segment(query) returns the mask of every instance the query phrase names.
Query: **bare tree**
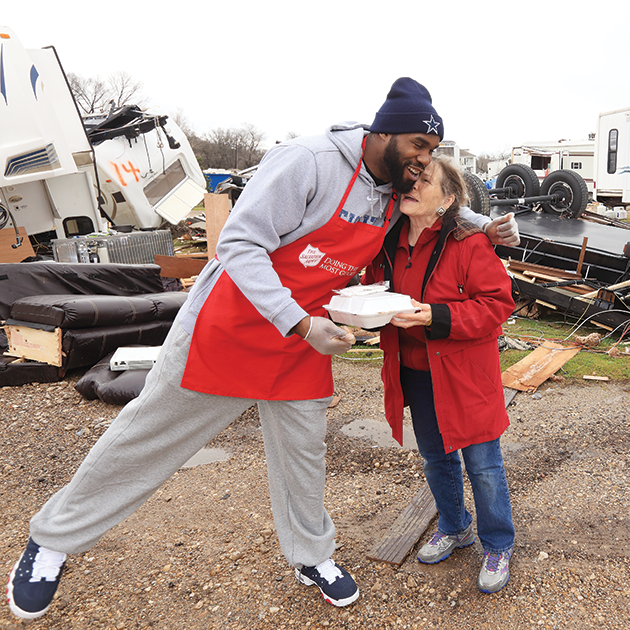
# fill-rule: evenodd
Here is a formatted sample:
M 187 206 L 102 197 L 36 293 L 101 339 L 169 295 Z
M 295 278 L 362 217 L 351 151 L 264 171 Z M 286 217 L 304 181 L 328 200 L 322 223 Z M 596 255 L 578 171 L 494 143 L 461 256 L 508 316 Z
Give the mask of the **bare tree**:
M 93 113 L 102 109 L 108 103 L 107 92 L 107 87 L 104 81 L 99 78 L 84 78 L 69 72 L 68 77 L 69 84 L 75 99 L 82 113 L 87 114 Z
M 99 77 L 84 78 L 74 73 L 68 73 L 68 81 L 78 106 L 83 114 L 91 114 L 102 111 L 111 105 L 118 107 L 128 104 L 144 105 L 146 100 L 141 93 L 142 83 L 138 81 L 134 81 L 129 74 L 123 71 L 119 71 L 109 76 L 107 80 L 103 80 Z
M 142 82 L 133 80 L 130 74 L 124 71 L 118 71 L 109 76 L 108 81 L 109 91 L 116 107 L 120 107 L 126 104 L 132 103 L 141 107 L 145 104 L 146 99 L 141 93 L 143 86 Z
M 259 147 L 265 135 L 253 125 L 248 123 L 237 129 L 229 129 L 217 128 L 212 130 L 201 139 L 192 132 L 188 132 L 187 136 L 203 168 L 217 168 L 241 170 L 258 164 L 264 154 L 264 150 Z

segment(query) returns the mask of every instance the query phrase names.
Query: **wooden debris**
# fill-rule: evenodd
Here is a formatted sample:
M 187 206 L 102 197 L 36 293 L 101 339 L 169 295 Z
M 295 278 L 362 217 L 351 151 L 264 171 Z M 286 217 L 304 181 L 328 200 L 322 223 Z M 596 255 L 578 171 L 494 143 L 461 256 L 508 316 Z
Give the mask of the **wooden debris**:
M 207 257 L 202 259 L 191 257 L 159 255 L 155 254 L 155 264 L 161 267 L 160 277 L 177 278 L 190 278 L 199 274 L 208 262 Z
M 62 328 L 56 328 L 51 332 L 22 325 L 6 325 L 5 329 L 9 346 L 8 354 L 60 367 L 62 363 Z
M 352 348 L 347 351 L 350 353 L 381 353 L 382 351 L 378 348 Z
M 541 265 L 514 260 L 510 258 L 508 261 L 507 268 L 511 271 L 516 271 L 542 274 L 553 279 L 580 279 L 582 278 L 581 274 L 574 272 L 560 270 L 555 268 Z
M 7 228 L 0 230 L 0 263 L 15 263 L 20 262 L 26 258 L 35 255 L 32 245 L 24 227 L 17 228 L 22 239 L 21 244 L 18 248 L 12 248 L 16 243 L 16 234 L 14 228 Z
M 553 310 L 557 310 L 557 307 L 554 305 L 547 302 L 543 301 L 539 299 L 536 299 L 536 302 L 541 305 Z
M 610 381 L 609 377 L 603 376 L 588 375 L 584 375 L 583 378 L 584 380 L 603 381 Z
M 599 289 L 583 295 L 582 298 L 593 298 L 598 297 L 599 291 L 609 292 L 628 287 L 630 286 L 630 280 Z
M 583 242 L 581 250 L 577 267 L 577 274 L 581 275 L 581 271 L 588 241 L 588 237 L 585 236 L 583 239 Z
M 507 387 L 503 387 L 504 396 L 505 408 L 507 408 L 514 398 L 518 392 L 518 390 Z
M 567 347 L 551 342 L 545 342 L 526 357 L 503 372 L 502 377 L 503 386 L 522 391 L 533 392 L 552 374 L 553 374 L 571 358 L 580 352 L 580 348 L 572 346 Z
M 380 335 L 375 337 L 374 337 L 365 341 L 365 344 L 368 345 L 376 345 L 380 343 Z
M 219 235 L 229 215 L 231 207 L 231 202 L 228 194 L 205 193 L 204 198 L 204 204 L 206 219 L 206 230 L 208 258 L 214 258 L 216 251 L 216 245 L 218 241 Z
M 337 406 L 341 399 L 341 397 L 337 396 L 333 396 L 333 397 L 329 405 L 328 404 L 328 408 L 333 408 Z
M 434 499 L 427 483 L 425 483 L 382 538 L 368 554 L 368 559 L 400 566 L 422 535 L 437 512 Z

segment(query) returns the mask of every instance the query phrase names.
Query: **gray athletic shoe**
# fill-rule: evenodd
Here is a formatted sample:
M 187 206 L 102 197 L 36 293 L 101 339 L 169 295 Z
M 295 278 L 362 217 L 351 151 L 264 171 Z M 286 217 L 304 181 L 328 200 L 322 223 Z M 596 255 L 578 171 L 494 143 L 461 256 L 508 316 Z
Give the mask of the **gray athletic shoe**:
M 434 533 L 430 541 L 423 546 L 420 550 L 417 557 L 420 562 L 432 564 L 440 562 L 449 556 L 454 549 L 468 547 L 475 541 L 475 535 L 471 524 L 464 532 L 456 535 L 446 535 L 439 532 Z
M 500 590 L 506 585 L 509 580 L 509 562 L 511 555 L 511 551 L 501 553 L 485 552 L 482 565 L 477 584 L 480 591 L 486 593 L 494 593 Z

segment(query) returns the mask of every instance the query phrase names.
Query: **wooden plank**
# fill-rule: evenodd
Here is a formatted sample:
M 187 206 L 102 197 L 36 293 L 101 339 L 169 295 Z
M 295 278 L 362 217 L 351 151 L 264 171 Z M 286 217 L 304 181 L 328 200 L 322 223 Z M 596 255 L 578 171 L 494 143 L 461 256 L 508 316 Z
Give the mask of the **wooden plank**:
M 177 278 L 189 278 L 198 275 L 209 261 L 206 259 L 190 258 L 186 258 L 178 256 L 169 256 L 155 254 L 155 264 L 159 265 L 161 269 L 160 273 L 161 277 Z
M 57 328 L 52 332 L 42 330 L 22 325 L 9 325 L 5 327 L 9 346 L 9 354 L 12 355 L 50 364 L 58 367 L 62 367 L 62 330 Z
M 524 281 L 526 281 L 533 284 L 535 283 L 535 278 L 529 277 L 522 274 L 514 270 L 510 269 L 510 273 L 515 277 Z
M 588 238 L 586 235 L 583 239 L 583 242 L 580 254 L 576 272 L 581 275 L 581 272 L 584 258 L 587 244 L 588 242 Z
M 612 291 L 630 286 L 630 280 L 623 282 L 605 287 L 602 288 L 583 295 L 584 298 L 593 298 L 598 296 L 599 291 Z
M 526 277 L 533 277 L 534 279 L 543 280 L 549 282 L 553 282 L 558 280 L 557 276 L 552 276 L 548 274 L 537 271 L 524 270 L 523 273 Z
M 518 390 L 507 387 L 503 387 L 505 407 L 507 408 L 514 398 L 518 392 Z
M 427 482 L 425 483 L 382 538 L 367 555 L 368 559 L 400 566 L 418 541 L 437 512 L 434 499 Z
M 584 380 L 603 381 L 610 381 L 609 377 L 605 376 L 585 375 L 583 377 Z
M 379 348 L 352 348 L 347 351 L 350 353 L 380 353 L 383 351 Z
M 229 195 L 225 194 L 205 193 L 204 198 L 204 203 L 206 218 L 206 229 L 208 258 L 210 259 L 214 257 L 216 253 L 216 246 L 220 232 L 228 217 L 231 207 Z
M 545 380 L 559 369 L 571 358 L 580 352 L 580 348 L 573 346 L 567 347 L 551 342 L 546 341 L 523 359 L 512 366 L 502 373 L 502 384 L 506 387 L 522 391 L 534 392 Z
M 0 230 L 0 263 L 13 263 L 20 262 L 26 258 L 35 254 L 29 238 L 24 227 L 18 227 L 19 233 L 23 240 L 21 246 L 13 249 L 13 245 L 16 244 L 16 235 L 13 227 Z
M 514 259 L 509 259 L 508 263 L 508 267 L 510 270 L 525 271 L 535 271 L 546 274 L 554 278 L 571 279 L 577 279 L 582 277 L 580 273 L 565 271 L 551 267 L 513 260 Z

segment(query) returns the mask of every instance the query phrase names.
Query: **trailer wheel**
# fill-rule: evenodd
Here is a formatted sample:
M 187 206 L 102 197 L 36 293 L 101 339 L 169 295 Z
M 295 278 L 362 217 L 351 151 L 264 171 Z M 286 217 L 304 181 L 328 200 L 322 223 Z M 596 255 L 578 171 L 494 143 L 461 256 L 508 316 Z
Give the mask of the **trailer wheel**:
M 524 164 L 512 164 L 503 168 L 497 177 L 496 188 L 510 188 L 510 193 L 499 193 L 500 198 L 516 199 L 538 196 L 540 193 L 540 183 L 538 177 L 532 168 Z
M 472 210 L 476 213 L 486 216 L 490 216 L 490 201 L 488 191 L 481 179 L 472 173 L 465 171 L 461 173 L 466 185 L 467 193 L 471 210 Z
M 545 202 L 541 204 L 542 210 L 547 213 L 552 214 L 564 214 L 576 219 L 580 217 L 583 212 L 586 208 L 588 201 L 588 191 L 586 183 L 580 175 L 574 171 L 565 169 L 551 172 L 544 180 L 541 187 L 541 195 L 558 195 L 559 198 L 557 202 Z

